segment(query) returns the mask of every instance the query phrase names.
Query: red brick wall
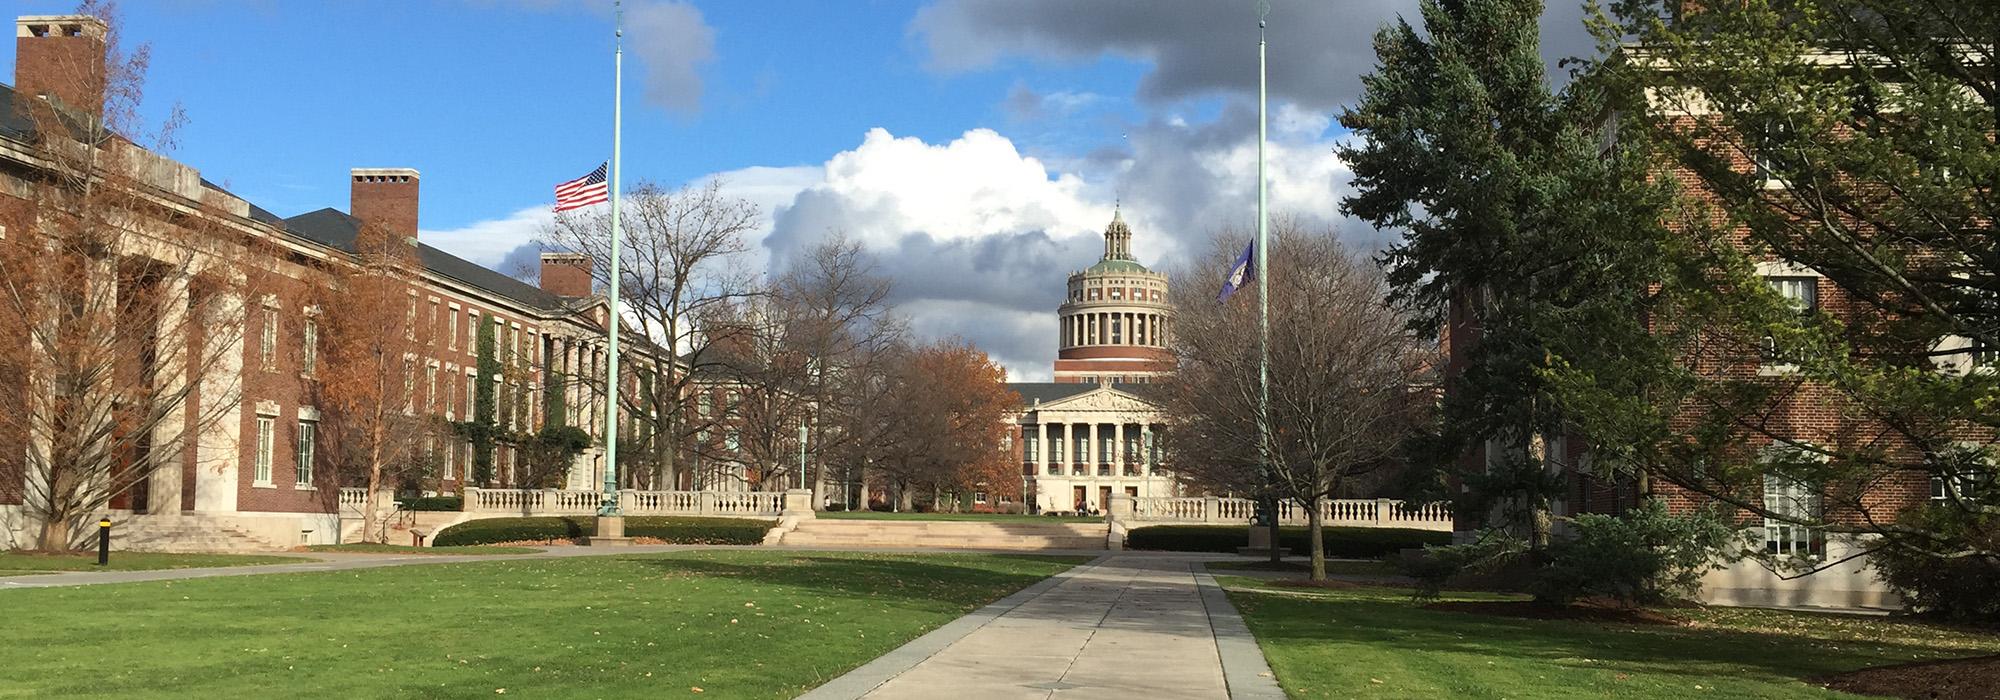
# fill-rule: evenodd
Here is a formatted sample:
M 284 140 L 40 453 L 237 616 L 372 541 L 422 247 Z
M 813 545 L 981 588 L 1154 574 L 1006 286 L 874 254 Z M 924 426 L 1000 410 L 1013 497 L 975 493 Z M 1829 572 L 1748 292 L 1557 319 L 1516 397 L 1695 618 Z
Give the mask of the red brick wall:
M 19 92 L 29 95 L 50 94 L 69 106 L 94 112 L 103 105 L 105 85 L 105 47 L 102 24 L 91 18 L 84 21 L 55 22 L 45 25 L 46 36 L 17 36 L 15 86 Z M 71 29 L 81 30 L 80 34 L 72 34 Z

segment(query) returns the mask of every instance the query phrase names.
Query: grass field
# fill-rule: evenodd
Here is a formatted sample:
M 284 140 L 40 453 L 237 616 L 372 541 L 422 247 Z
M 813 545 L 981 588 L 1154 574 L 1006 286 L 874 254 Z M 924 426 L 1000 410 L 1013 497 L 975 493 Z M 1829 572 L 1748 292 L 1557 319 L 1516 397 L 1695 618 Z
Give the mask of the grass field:
M 1826 674 L 1913 660 L 1972 656 L 2000 652 L 2000 636 L 1893 619 L 1736 608 L 1666 610 L 1692 623 L 1687 626 L 1637 625 L 1522 619 L 1423 609 L 1411 604 L 1406 589 L 1299 590 L 1229 576 L 1230 597 L 1245 618 L 1288 695 L 1295 698 L 1606 698 L 1645 700 L 1657 698 L 1850 698 L 1801 681 Z M 1505 595 L 1452 595 L 1445 600 L 1502 599 Z
M 278 697 L 293 698 L 692 697 L 790 698 L 989 601 L 1074 565 L 1078 559 L 981 555 L 892 555 L 731 550 L 478 562 L 0 592 L 0 615 L 9 630 L 1 639 L 0 697 Z
M 97 563 L 97 556 L 94 552 L 53 554 L 18 552 L 0 552 L 0 576 L 69 571 L 98 571 L 111 570 L 124 571 L 236 566 L 264 564 L 294 563 L 312 560 L 297 557 L 265 555 L 197 554 L 179 554 L 114 551 L 110 553 L 109 563 L 101 568 Z
M 374 543 L 352 543 L 336 545 L 315 545 L 307 548 L 314 552 L 341 553 L 438 555 L 515 555 L 539 553 L 541 549 L 526 547 L 488 546 L 439 547 L 420 547 Z
M 1023 521 L 1055 523 L 1104 523 L 1103 516 L 1075 516 L 1067 517 L 1021 514 L 981 513 L 907 513 L 864 511 L 845 511 L 841 512 L 819 512 L 815 517 L 833 519 L 881 520 L 984 521 L 1016 522 Z

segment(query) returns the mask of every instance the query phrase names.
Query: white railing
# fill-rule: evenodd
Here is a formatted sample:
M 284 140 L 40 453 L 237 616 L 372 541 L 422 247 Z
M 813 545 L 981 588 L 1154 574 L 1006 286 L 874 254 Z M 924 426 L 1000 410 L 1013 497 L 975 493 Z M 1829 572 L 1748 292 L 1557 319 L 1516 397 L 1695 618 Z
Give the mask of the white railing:
M 1433 503 L 1406 510 L 1402 501 L 1391 499 L 1334 499 L 1320 502 L 1320 514 L 1325 525 L 1347 527 L 1393 527 L 1445 531 L 1452 530 L 1452 517 L 1448 504 Z M 1256 505 L 1252 499 L 1215 497 L 1143 497 L 1134 499 L 1133 520 L 1151 523 L 1201 523 L 1248 524 L 1254 517 Z M 1295 502 L 1280 502 L 1279 515 L 1280 523 L 1301 524 L 1307 522 L 1306 511 Z
M 339 505 L 344 508 L 360 508 L 365 507 L 367 498 L 367 489 L 363 487 L 341 487 L 339 491 Z
M 784 492 L 645 491 L 626 490 L 618 493 L 619 508 L 625 515 L 704 515 L 776 517 L 784 511 L 786 496 Z M 541 515 L 587 515 L 596 513 L 602 501 L 602 493 L 594 490 L 526 489 L 489 489 L 467 488 L 464 495 L 465 511 L 473 514 L 534 516 Z

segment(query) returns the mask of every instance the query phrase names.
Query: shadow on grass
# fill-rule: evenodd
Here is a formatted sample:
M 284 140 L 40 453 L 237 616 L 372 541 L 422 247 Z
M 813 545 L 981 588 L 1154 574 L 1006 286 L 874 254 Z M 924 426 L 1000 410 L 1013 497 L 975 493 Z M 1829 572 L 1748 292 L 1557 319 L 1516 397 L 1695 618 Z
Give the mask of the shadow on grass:
M 1887 663 L 1970 654 L 1965 651 L 1925 645 L 1818 637 L 1803 629 L 1796 635 L 1727 629 L 1706 625 L 1671 627 L 1521 619 L 1422 609 L 1412 604 L 1403 592 L 1386 589 L 1299 593 L 1237 587 L 1230 594 L 1260 641 L 1273 646 L 1353 645 L 1391 654 L 1460 654 L 1488 658 L 1470 662 L 1481 665 L 1529 659 L 1559 665 L 1582 665 L 1605 670 L 1688 676 L 1695 679 L 1727 675 L 1742 676 L 1749 670 L 1774 677 L 1800 679 Z
M 699 576 L 732 579 L 818 591 L 825 595 L 844 597 L 927 597 L 962 604 L 987 601 L 992 590 L 1014 591 L 1044 579 L 1046 575 L 1013 570 L 994 558 L 923 555 L 841 555 L 805 554 L 776 555 L 748 563 L 701 555 L 619 557 L 623 561 L 657 569 L 668 578 Z

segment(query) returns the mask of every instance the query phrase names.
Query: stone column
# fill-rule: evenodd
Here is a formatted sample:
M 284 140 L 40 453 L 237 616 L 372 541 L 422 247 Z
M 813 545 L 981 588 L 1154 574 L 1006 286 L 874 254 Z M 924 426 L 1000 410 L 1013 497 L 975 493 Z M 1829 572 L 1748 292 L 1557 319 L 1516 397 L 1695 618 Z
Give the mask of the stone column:
M 1035 416 L 1034 421 L 1034 461 L 1034 476 L 1042 476 L 1042 472 L 1048 472 L 1048 424 L 1042 421 L 1042 416 Z
M 1115 447 L 1112 461 L 1114 475 L 1123 477 L 1125 464 L 1128 457 L 1125 439 L 1125 425 L 1122 421 L 1114 425 L 1114 439 Z
M 196 511 L 237 511 L 241 449 L 242 414 L 244 398 L 241 394 L 245 340 L 243 332 L 223 333 L 226 344 L 216 362 L 202 378 L 199 414 L 207 414 L 212 410 L 209 404 L 216 401 L 227 402 L 222 415 L 204 430 L 196 447 Z M 208 327 L 226 326 L 231 323 L 242 324 L 248 312 L 243 297 L 235 292 L 222 292 L 210 302 L 213 306 L 206 310 L 214 320 Z
M 160 395 L 179 396 L 187 384 L 187 360 L 191 344 L 187 341 L 192 326 L 187 314 L 190 278 L 185 271 L 167 274 L 160 290 L 160 318 L 156 321 L 155 379 Z M 187 448 L 182 442 L 186 427 L 184 419 L 177 416 L 160 422 L 155 428 L 152 443 L 153 449 L 166 452 L 152 457 L 158 462 L 149 477 L 147 512 L 151 514 L 180 514 L 182 503 L 184 460 Z

